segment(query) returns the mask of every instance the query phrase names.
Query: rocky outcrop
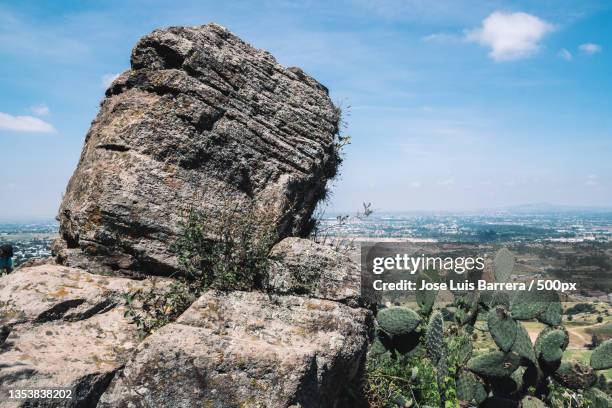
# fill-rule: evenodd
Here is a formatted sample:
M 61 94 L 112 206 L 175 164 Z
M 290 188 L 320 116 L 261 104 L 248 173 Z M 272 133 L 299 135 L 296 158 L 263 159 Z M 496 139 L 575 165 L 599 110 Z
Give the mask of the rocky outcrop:
M 11 389 L 63 387 L 73 391 L 72 400 L 18 401 L 15 406 L 118 407 L 340 407 L 361 372 L 372 327 L 371 311 L 361 306 L 359 269 L 347 256 L 302 238 L 312 226 L 311 216 L 317 202 L 324 196 L 327 180 L 334 175 L 339 161 L 336 143 L 339 115 L 324 87 L 297 68 L 283 69 L 268 52 L 254 49 L 218 25 L 212 25 L 158 30 L 143 38 L 133 50 L 130 70 L 122 74 L 109 88 L 99 114 L 88 132 L 80 162 L 69 184 L 59 212 L 61 238 L 54 245 L 55 261 L 35 261 L 0 279 L 0 395 Z M 251 219 L 245 229 L 272 231 L 271 256 L 270 283 L 263 292 L 205 292 L 189 307 L 176 291 L 175 279 L 182 272 L 172 248 L 188 213 L 193 210 L 208 216 L 197 221 L 207 229 L 205 239 L 214 239 L 223 217 L 264 212 L 268 217 Z M 164 323 L 180 314 L 179 319 L 155 330 L 143 340 L 131 317 L 142 325 L 150 315 Z M 145 295 L 139 296 L 124 296 L 140 289 Z M 201 292 L 192 284 L 188 295 Z M 253 249 L 246 244 L 233 251 Z
M 289 294 L 306 295 L 317 298 L 338 301 L 354 306 L 364 305 L 361 296 L 361 282 L 359 266 L 346 255 L 339 252 L 330 247 L 318 244 L 311 240 L 294 237 L 290 237 L 283 240 L 273 247 L 270 254 L 271 260 L 269 283 L 270 290 L 279 294 Z
M 100 401 L 102 407 L 160 406 L 190 407 L 197 406 L 226 407 L 334 407 L 343 392 L 360 371 L 367 346 L 371 316 L 369 311 L 346 306 L 337 302 L 293 296 L 270 297 L 266 294 L 253 292 L 236 292 L 226 293 L 210 291 L 193 304 L 175 323 L 167 325 L 148 338 L 138 347 L 139 351 L 122 373 L 118 375 Z
M 317 202 L 324 196 L 327 179 L 334 176 L 339 162 L 335 139 L 338 129 L 339 112 L 331 102 L 326 88 L 297 68 L 285 69 L 267 52 L 253 48 L 219 25 L 210 24 L 197 27 L 177 27 L 156 31 L 142 38 L 132 52 L 131 69 L 123 73 L 109 88 L 98 115 L 88 132 L 79 164 L 70 181 L 59 212 L 61 238 L 54 250 L 60 263 L 106 274 L 123 273 L 166 275 L 177 271 L 177 259 L 171 248 L 186 212 L 255 205 L 268 210 L 278 238 L 305 235 L 312 227 L 311 215 Z
M 1 322 L 3 335 L 0 342 L 0 394 L 6 396 L 8 389 L 55 388 L 71 389 L 73 398 L 69 400 L 57 400 L 53 406 L 94 406 L 116 372 L 125 362 L 140 341 L 137 329 L 124 315 L 125 310 L 120 301 L 123 294 L 140 289 L 147 289 L 156 286 L 162 290 L 166 282 L 136 281 L 130 279 L 93 275 L 78 269 L 49 264 L 21 269 L 0 279 Z

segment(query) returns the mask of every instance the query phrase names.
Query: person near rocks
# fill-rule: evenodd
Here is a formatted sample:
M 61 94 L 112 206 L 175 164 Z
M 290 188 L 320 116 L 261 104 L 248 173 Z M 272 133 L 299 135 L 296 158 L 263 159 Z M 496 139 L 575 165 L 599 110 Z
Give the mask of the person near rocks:
M 0 245 L 0 274 L 7 274 L 11 272 L 13 268 L 13 263 L 12 259 L 13 255 L 13 246 L 9 244 Z

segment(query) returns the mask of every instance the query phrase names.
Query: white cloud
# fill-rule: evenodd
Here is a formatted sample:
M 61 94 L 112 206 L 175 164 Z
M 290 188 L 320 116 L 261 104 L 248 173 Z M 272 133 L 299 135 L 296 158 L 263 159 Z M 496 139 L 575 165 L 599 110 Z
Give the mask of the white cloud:
M 116 78 L 118 78 L 120 74 L 118 73 L 108 73 L 110 74 L 106 74 L 101 77 L 101 82 L 104 88 L 108 88 Z
M 447 43 L 452 43 L 456 42 L 461 41 L 461 37 L 452 34 L 444 33 L 434 33 L 421 38 L 421 41 L 428 43 L 438 43 L 442 44 Z
M 49 107 L 45 104 L 41 104 L 37 105 L 34 105 L 29 108 L 30 111 L 39 116 L 44 116 L 49 115 L 50 111 Z
M 30 116 L 14 116 L 0 112 L 0 130 L 5 130 L 28 133 L 53 133 L 56 131 L 52 125 L 38 118 Z
M 579 46 L 580 51 L 581 51 L 587 54 L 592 55 L 601 52 L 602 49 L 600 45 L 592 43 L 586 43 Z
M 466 40 L 476 42 L 491 49 L 489 56 L 496 61 L 506 61 L 515 60 L 528 57 L 534 54 L 538 50 L 541 39 L 555 27 L 538 17 L 523 12 L 509 13 L 496 11 L 483 20 L 481 27 L 466 32 L 465 36 Z
M 420 188 L 422 185 L 422 183 L 418 181 L 414 181 L 410 183 L 410 187 L 415 188 Z
M 571 61 L 573 58 L 573 56 L 571 52 L 564 48 L 563 48 L 558 52 L 558 56 L 567 61 Z

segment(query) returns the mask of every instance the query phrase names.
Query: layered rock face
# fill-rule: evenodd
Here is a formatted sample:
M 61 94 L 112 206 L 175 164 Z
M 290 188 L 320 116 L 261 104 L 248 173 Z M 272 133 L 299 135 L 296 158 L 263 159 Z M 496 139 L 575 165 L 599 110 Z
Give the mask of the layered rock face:
M 179 27 L 155 31 L 141 39 L 133 50 L 130 70 L 125 72 L 111 85 L 87 136 L 79 164 L 70 181 L 59 212 L 61 239 L 55 246 L 58 261 L 68 266 L 80 266 L 97 273 L 130 273 L 167 275 L 177 271 L 177 260 L 170 248 L 188 211 L 251 206 L 265 207 L 273 221 L 278 238 L 305 235 L 312 227 L 311 215 L 317 202 L 324 196 L 326 181 L 335 175 L 338 164 L 335 137 L 338 131 L 339 112 L 330 99 L 326 88 L 297 68 L 284 69 L 268 52 L 255 49 L 218 25 L 210 24 L 198 27 Z

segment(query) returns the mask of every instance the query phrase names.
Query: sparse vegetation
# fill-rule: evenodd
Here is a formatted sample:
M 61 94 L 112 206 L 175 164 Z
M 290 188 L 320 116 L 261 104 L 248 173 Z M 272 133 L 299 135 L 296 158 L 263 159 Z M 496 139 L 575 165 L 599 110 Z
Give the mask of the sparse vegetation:
M 175 320 L 205 290 L 210 288 L 222 290 L 236 290 L 265 289 L 267 285 L 270 249 L 274 243 L 275 236 L 273 216 L 268 210 L 251 205 L 247 208 L 236 206 L 221 206 L 225 210 L 212 210 L 204 212 L 190 211 L 181 225 L 181 232 L 174 248 L 185 274 L 174 278 L 177 280 L 164 290 L 154 288 L 146 292 L 134 291 L 124 296 L 127 316 L 137 325 L 143 336 Z
M 597 310 L 593 304 L 589 303 L 579 303 L 571 307 L 566 310 L 565 314 L 569 316 L 574 315 L 581 313 L 595 313 Z

